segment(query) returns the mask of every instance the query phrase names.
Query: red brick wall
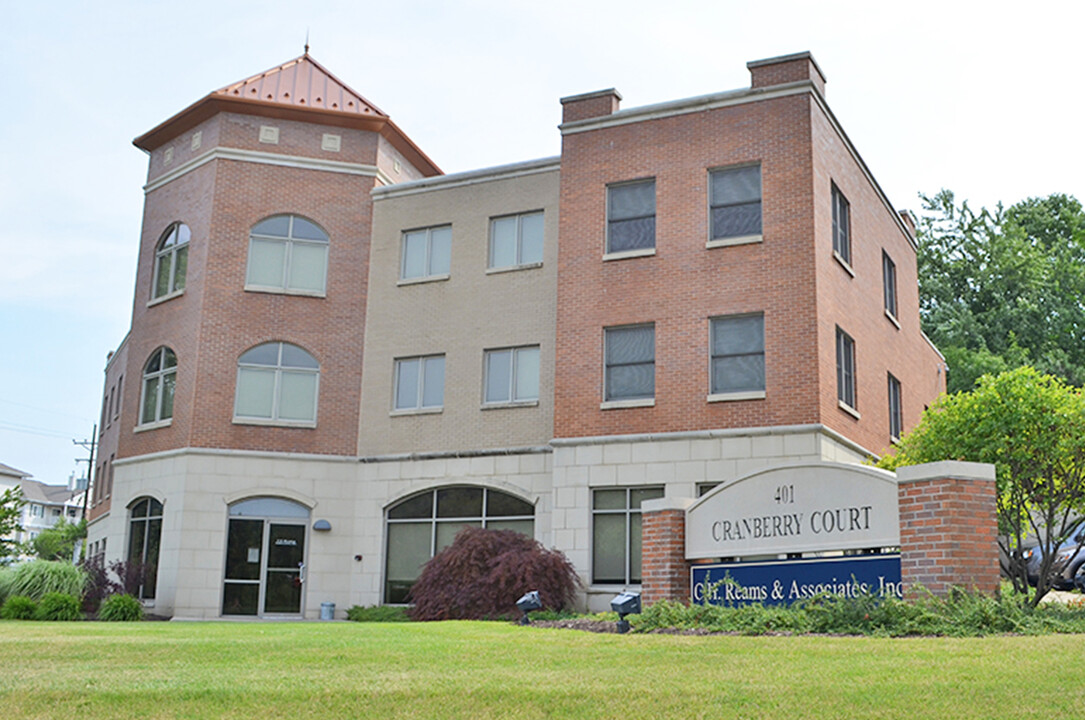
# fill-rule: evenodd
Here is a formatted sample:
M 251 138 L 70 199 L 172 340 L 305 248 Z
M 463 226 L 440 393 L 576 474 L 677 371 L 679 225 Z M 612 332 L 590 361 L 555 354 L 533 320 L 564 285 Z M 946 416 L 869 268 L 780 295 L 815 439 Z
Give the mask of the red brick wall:
M 937 369 L 942 361 L 922 335 L 920 327 L 916 251 L 891 210 L 881 200 L 876 190 L 819 105 L 812 104 L 814 253 L 818 290 L 818 327 L 820 407 L 821 422 L 875 453 L 882 454 L 890 447 L 887 372 L 901 381 L 904 431 L 916 425 L 923 410 L 945 389 L 945 374 Z M 858 419 L 838 407 L 836 368 L 836 330 L 837 325 L 855 339 Z M 832 187 L 834 183 L 850 203 L 851 239 L 853 277 L 833 256 L 832 221 Z M 899 329 L 885 316 L 883 293 L 882 250 L 896 263 Z
M 566 135 L 562 155 L 555 416 L 555 436 L 566 437 L 808 423 L 818 421 L 817 350 L 813 254 L 809 95 L 800 95 Z M 708 404 L 709 318 L 715 316 L 763 311 L 765 320 L 767 399 Z M 655 322 L 655 407 L 602 411 L 603 328 L 611 326 Z M 763 187 L 763 243 L 708 249 L 708 171 L 713 168 L 760 161 Z M 654 176 L 657 194 L 656 255 L 603 262 L 606 227 L 606 188 L 609 183 Z
M 217 159 L 147 193 L 126 370 L 124 430 L 119 439 L 119 458 L 189 446 L 348 455 L 356 453 L 366 303 L 373 177 Z M 256 344 L 285 341 L 306 349 L 321 365 L 316 429 L 233 424 L 233 416 L 238 356 Z M 231 114 L 217 116 L 205 122 L 201 148 L 190 152 L 191 132 L 172 142 L 175 157 L 168 166 L 162 162 L 163 147 L 152 151 L 150 177 L 155 177 L 212 148 L 211 140 L 232 148 L 376 165 L 379 141 L 375 133 Z M 326 297 L 313 297 L 244 291 L 250 228 L 261 219 L 280 213 L 300 214 L 320 224 L 330 236 Z M 136 433 L 143 366 L 154 350 L 163 344 L 172 348 L 179 358 L 173 420 L 169 426 Z M 184 294 L 148 307 L 156 244 L 163 230 L 173 221 L 184 221 L 192 230 Z M 272 124 L 280 128 L 279 145 L 258 143 L 259 126 Z M 325 131 L 343 137 L 339 154 L 320 150 Z
M 645 607 L 664 598 L 688 602 L 690 591 L 690 564 L 685 558 L 685 532 L 686 512 L 680 508 L 655 511 L 643 511 L 642 516 L 642 606 Z
M 917 583 L 936 595 L 945 595 L 952 586 L 992 594 L 998 591 L 1000 580 L 997 539 L 997 524 L 994 476 L 978 477 L 973 473 L 962 473 L 963 477 L 954 477 L 954 473 L 939 472 L 942 462 L 930 465 L 906 468 L 900 473 L 899 498 L 902 582 L 906 588 Z

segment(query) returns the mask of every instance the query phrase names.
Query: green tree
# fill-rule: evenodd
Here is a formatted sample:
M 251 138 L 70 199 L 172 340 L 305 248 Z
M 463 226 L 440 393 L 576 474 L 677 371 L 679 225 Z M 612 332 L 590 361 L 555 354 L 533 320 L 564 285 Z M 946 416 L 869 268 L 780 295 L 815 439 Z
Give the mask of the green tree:
M 1006 209 L 972 211 L 966 200 L 957 206 L 953 193 L 944 189 L 932 197 L 923 197 L 924 213 L 918 224 L 920 307 L 923 329 L 948 358 L 950 392 L 970 389 L 979 377 L 1028 364 L 1077 386 L 1085 385 L 1085 287 L 1085 211 L 1075 198 L 1060 194 L 1026 200 Z
M 0 562 L 11 556 L 17 555 L 19 551 L 19 545 L 15 540 L 15 534 L 23 530 L 20 521 L 22 509 L 26 502 L 22 494 L 21 488 L 16 486 L 0 493 Z
M 943 396 L 924 414 L 918 426 L 903 438 L 895 454 L 883 457 L 878 465 L 888 469 L 946 459 L 990 463 L 996 466 L 997 507 L 1002 568 L 1018 592 L 1029 593 L 1022 550 L 1024 539 L 1031 534 L 1038 538 L 1043 560 L 1032 604 L 1038 603 L 1051 587 L 1055 549 L 1070 537 L 1085 506 L 1085 393 L 1052 376 L 1042 374 L 1029 366 L 981 378 L 974 390 Z
M 28 553 L 44 560 L 71 562 L 76 541 L 86 536 L 86 529 L 85 520 L 81 520 L 77 523 L 69 523 L 61 516 L 53 527 L 43 530 L 34 538 L 26 543 Z

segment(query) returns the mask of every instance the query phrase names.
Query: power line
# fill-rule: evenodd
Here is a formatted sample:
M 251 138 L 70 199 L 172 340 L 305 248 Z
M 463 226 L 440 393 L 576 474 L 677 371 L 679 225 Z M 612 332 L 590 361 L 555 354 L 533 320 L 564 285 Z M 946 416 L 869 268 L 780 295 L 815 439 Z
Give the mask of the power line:
M 0 430 L 5 430 L 25 434 L 64 439 L 70 438 L 73 433 L 63 433 L 47 429 L 30 426 L 12 424 L 0 421 Z

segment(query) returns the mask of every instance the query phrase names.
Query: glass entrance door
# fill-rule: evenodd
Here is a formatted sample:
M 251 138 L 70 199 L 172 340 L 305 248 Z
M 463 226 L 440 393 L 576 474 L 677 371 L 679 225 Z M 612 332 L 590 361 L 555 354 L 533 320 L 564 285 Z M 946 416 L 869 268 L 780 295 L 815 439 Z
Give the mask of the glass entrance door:
M 236 503 L 230 509 L 224 577 L 222 615 L 301 615 L 303 610 L 303 585 L 305 578 L 305 546 L 308 521 L 308 509 L 290 501 L 271 498 L 259 498 Z

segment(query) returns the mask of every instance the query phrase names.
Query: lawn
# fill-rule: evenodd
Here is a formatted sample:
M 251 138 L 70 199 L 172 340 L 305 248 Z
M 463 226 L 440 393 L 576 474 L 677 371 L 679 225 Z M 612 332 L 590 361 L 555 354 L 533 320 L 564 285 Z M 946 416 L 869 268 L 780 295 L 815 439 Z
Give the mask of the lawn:
M 45 623 L 0 621 L 0 715 L 4 718 L 343 718 L 398 717 L 437 718 L 902 718 L 1002 718 L 1078 716 L 1085 696 L 1073 670 L 1085 660 L 1085 644 L 1081 636 L 879 639 L 866 638 L 607 635 L 479 622 L 411 623 Z

